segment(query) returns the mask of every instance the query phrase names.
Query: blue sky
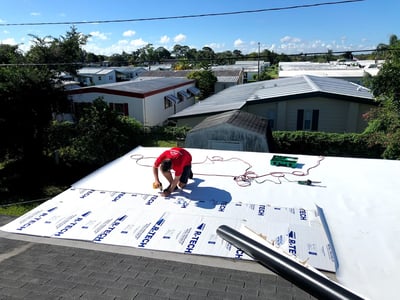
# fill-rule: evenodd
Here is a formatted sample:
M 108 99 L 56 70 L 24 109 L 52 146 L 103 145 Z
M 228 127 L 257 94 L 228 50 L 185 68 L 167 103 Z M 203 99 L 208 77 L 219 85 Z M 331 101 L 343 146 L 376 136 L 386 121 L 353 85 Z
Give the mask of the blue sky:
M 210 47 L 216 52 L 239 50 L 244 54 L 257 51 L 259 42 L 261 50 L 266 49 L 279 53 L 291 54 L 335 51 L 344 51 L 373 49 L 380 43 L 388 43 L 391 33 L 400 36 L 399 0 L 367 0 L 356 2 L 326 5 L 323 3 L 336 2 L 341 0 L 269 0 L 265 1 L 255 0 L 214 0 L 192 1 L 188 0 L 150 1 L 118 0 L 109 1 L 55 0 L 3 0 L 0 9 L 0 43 L 18 45 L 25 52 L 30 46 L 31 34 L 42 38 L 49 36 L 58 38 L 65 35 L 73 24 L 25 25 L 14 25 L 24 23 L 56 23 L 65 22 L 131 20 L 209 14 L 221 14 L 234 12 L 270 9 L 262 12 L 187 18 L 89 24 L 76 24 L 78 32 L 92 35 L 85 48 L 88 52 L 107 55 L 125 52 L 129 53 L 150 43 L 156 48 L 162 46 L 169 50 L 176 44 L 188 46 L 199 50 L 206 46 Z M 308 5 L 322 4 L 321 5 L 288 9 L 278 9 Z

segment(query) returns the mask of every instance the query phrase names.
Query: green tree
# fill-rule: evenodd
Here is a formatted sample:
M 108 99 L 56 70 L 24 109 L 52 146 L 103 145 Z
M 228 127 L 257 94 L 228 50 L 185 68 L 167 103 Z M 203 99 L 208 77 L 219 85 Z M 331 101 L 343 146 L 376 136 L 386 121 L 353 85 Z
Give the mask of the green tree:
M 384 57 L 385 61 L 381 69 L 377 75 L 370 82 L 370 86 L 374 96 L 386 100 L 393 101 L 396 108 L 400 114 L 400 42 L 395 34 L 390 37 L 390 41 L 389 45 L 381 44 L 377 47 L 377 54 Z
M 212 66 L 216 57 L 215 52 L 209 47 L 203 47 L 202 50 L 198 51 L 198 57 L 197 57 L 200 62 L 199 63 L 201 68 L 205 68 L 206 70 L 211 64 Z
M 0 64 L 15 64 L 22 63 L 24 62 L 24 58 L 23 54 L 19 51 L 18 46 L 14 45 L 0 44 Z
M 64 125 L 66 132 L 60 133 L 57 128 L 53 128 L 53 136 L 63 138 L 65 142 L 56 139 L 50 142 L 49 147 L 49 153 L 57 151 L 63 163 L 71 165 L 78 165 L 98 167 L 107 163 L 112 160 L 117 158 L 131 150 L 140 144 L 143 140 L 143 127 L 139 122 L 129 117 L 119 115 L 116 111 L 112 110 L 106 102 L 100 97 L 94 100 L 92 105 L 85 109 L 76 126 L 77 135 L 73 137 L 67 132 L 71 132 L 71 127 Z
M 214 93 L 214 88 L 216 81 L 217 83 L 217 79 L 216 77 L 211 70 L 202 70 L 198 71 L 194 71 L 188 74 L 188 78 L 190 79 L 194 79 L 196 80 L 196 84 L 199 89 L 201 92 L 199 99 L 204 99 L 210 96 Z
M 1 146 L 2 154 L 10 158 L 18 159 L 21 163 L 21 183 L 26 190 L 34 191 L 39 185 L 41 165 L 44 161 L 43 151 L 46 129 L 49 125 L 52 119 L 52 112 L 56 110 L 66 99 L 62 91 L 55 86 L 50 74 L 38 68 L 24 66 L 0 67 L 0 136 L 2 136 Z
M 159 61 L 158 54 L 155 50 L 153 45 L 151 44 L 147 44 L 147 45 L 143 47 L 136 50 L 133 54 L 134 57 L 136 61 L 140 64 L 150 65 L 154 64 Z
M 48 36 L 41 38 L 31 34 L 33 45 L 27 53 L 26 57 L 29 62 L 35 64 L 41 64 L 52 70 L 59 71 L 64 71 L 72 74 L 76 74 L 76 70 L 80 67 L 85 58 L 85 53 L 82 49 L 90 35 L 83 35 L 82 33 L 78 32 L 76 27 L 72 26 L 65 36 L 60 36 L 59 38 L 55 38 Z
M 157 60 L 158 63 L 162 62 L 163 60 L 170 59 L 171 55 L 171 54 L 166 48 L 162 47 L 157 47 L 159 48 L 155 49 L 155 56 Z
M 175 44 L 171 53 L 172 54 L 174 55 L 176 59 L 185 58 L 187 59 L 188 58 L 187 54 L 190 50 L 190 47 L 188 46 L 184 46 L 177 44 L 176 45 Z
M 391 35 L 389 46 L 382 44 L 378 46 L 377 53 L 385 57 L 385 62 L 382 67 L 377 76 L 370 78 L 366 81 L 369 85 L 373 94 L 380 104 L 378 108 L 368 113 L 366 117 L 369 122 L 365 133 L 372 134 L 374 141 L 380 139 L 386 145 L 386 149 L 383 155 L 383 158 L 400 159 L 400 42 L 395 35 Z

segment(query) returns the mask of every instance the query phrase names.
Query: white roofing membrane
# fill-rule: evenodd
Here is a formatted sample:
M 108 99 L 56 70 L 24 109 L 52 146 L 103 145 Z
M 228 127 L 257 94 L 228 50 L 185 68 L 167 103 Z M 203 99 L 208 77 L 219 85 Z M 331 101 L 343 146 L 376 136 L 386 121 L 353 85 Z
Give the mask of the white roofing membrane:
M 288 252 L 297 252 L 297 257 L 302 260 L 308 259 L 311 266 L 324 270 L 336 271 L 336 277 L 341 284 L 361 295 L 373 299 L 393 299 L 397 295 L 400 243 L 397 237 L 400 232 L 400 205 L 398 199 L 400 188 L 396 180 L 400 166 L 400 161 L 295 155 L 285 155 L 298 158 L 296 168 L 272 166 L 270 161 L 274 153 L 263 153 L 194 149 L 187 149 L 192 153 L 194 178 L 182 189 L 165 198 L 152 188 L 153 177 L 151 167 L 156 157 L 167 148 L 147 147 L 138 147 L 72 185 L 69 189 L 1 228 L 3 231 L 49 237 L 87 240 L 95 242 L 203 255 L 218 255 L 227 257 L 249 259 L 246 255 L 241 255 L 216 235 L 216 229 L 221 225 L 226 225 L 239 229 L 245 226 L 279 244 Z M 333 263 L 329 247 L 334 247 L 337 266 Z M 308 179 L 315 183 L 310 186 L 297 183 Z

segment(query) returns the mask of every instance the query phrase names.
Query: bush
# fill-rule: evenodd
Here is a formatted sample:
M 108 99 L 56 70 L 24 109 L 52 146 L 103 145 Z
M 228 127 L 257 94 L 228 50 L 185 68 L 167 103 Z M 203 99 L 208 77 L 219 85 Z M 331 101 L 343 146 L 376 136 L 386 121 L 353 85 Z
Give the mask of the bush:
M 382 140 L 375 136 L 367 134 L 356 134 L 352 133 L 346 134 L 315 132 L 301 131 L 276 131 L 271 134 L 273 135 L 274 151 L 278 153 L 316 155 L 330 156 L 351 157 L 374 158 L 383 158 L 383 154 L 385 150 L 385 146 Z

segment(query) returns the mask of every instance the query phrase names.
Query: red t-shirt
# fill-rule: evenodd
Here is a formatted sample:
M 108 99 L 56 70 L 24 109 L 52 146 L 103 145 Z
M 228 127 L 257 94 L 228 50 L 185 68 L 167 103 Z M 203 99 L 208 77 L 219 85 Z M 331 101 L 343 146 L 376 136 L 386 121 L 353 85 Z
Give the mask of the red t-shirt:
M 191 164 L 192 158 L 190 153 L 184 149 L 179 147 L 175 147 L 170 149 L 163 152 L 156 160 L 154 164 L 154 167 L 158 168 L 163 160 L 167 159 L 171 159 L 172 163 L 172 167 L 171 167 L 175 172 L 175 176 L 179 176 L 182 174 L 184 167 Z

